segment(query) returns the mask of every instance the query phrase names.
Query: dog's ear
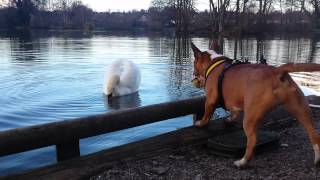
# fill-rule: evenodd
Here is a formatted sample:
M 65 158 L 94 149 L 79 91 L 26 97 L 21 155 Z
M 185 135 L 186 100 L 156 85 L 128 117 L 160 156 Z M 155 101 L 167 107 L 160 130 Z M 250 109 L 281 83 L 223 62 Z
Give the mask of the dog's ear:
M 191 47 L 193 51 L 194 55 L 195 58 L 199 58 L 201 56 L 201 52 L 191 41 Z

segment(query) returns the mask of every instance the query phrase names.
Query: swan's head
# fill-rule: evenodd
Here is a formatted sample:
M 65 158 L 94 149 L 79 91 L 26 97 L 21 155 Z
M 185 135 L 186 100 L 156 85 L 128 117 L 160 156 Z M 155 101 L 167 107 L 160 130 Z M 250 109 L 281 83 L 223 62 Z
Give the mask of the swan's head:
M 113 93 L 115 93 L 115 89 L 117 85 L 118 85 L 120 81 L 120 77 L 117 75 L 111 75 L 108 80 L 105 94 L 107 95 L 108 99 L 111 98 L 111 97 L 117 95 Z

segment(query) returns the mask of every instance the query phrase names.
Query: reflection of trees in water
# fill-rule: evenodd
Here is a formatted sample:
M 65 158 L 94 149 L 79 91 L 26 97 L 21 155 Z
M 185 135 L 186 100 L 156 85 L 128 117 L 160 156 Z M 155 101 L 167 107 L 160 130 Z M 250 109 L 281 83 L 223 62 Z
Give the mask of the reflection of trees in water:
M 59 53 L 63 52 L 64 56 L 66 54 L 71 54 L 75 59 L 80 58 L 80 59 L 88 55 L 88 51 L 92 48 L 92 40 L 91 42 L 92 35 L 90 34 L 85 34 L 81 32 L 77 32 L 67 31 L 63 33 L 56 36 L 58 36 L 59 37 L 55 43 L 59 49 Z
M 240 58 L 248 57 L 250 62 L 254 62 L 260 59 L 262 54 L 266 59 L 269 64 L 278 65 L 291 62 L 298 63 L 307 62 L 311 63 L 316 61 L 317 51 L 317 43 L 319 42 L 319 38 L 305 38 L 287 37 L 283 38 L 257 37 L 254 38 L 250 37 L 243 37 L 245 38 L 233 39 L 227 39 L 224 43 L 225 48 L 223 53 L 227 56 L 239 59 Z
M 317 49 L 317 43 L 319 42 L 320 38 L 320 37 L 315 35 L 316 36 L 311 37 L 310 48 L 310 53 L 308 57 L 308 61 L 309 63 L 314 62 L 315 62 L 315 58 Z
M 229 57 L 230 58 L 236 59 L 247 58 L 252 61 L 255 61 L 255 57 L 257 56 L 257 45 L 255 40 L 253 39 L 247 38 L 243 38 L 237 37 L 239 38 L 229 39 L 224 38 L 224 45 L 223 54 Z
M 37 55 L 38 54 L 40 54 L 41 50 L 41 48 L 47 48 L 46 46 L 40 45 L 40 41 L 38 38 L 34 38 L 32 33 L 27 30 L 23 30 L 25 31 L 16 31 L 13 37 L 10 38 L 11 55 L 14 62 L 15 61 L 19 61 L 23 62 L 32 61 L 40 61 Z
M 187 37 L 177 36 L 175 37 L 164 37 L 166 38 L 160 37 L 149 37 L 150 49 L 150 53 L 154 56 L 158 58 L 154 59 L 149 59 L 151 60 L 160 61 L 158 60 L 164 61 L 168 61 L 169 64 L 175 64 L 179 65 L 186 64 L 190 63 L 190 41 L 191 43 L 190 37 Z M 162 62 L 160 63 L 164 63 L 166 62 Z
M 190 48 L 190 38 L 188 37 L 178 36 L 180 37 L 169 37 L 161 38 L 157 37 L 149 38 L 150 47 L 149 49 L 152 56 L 157 58 L 151 58 L 150 61 L 156 61 L 157 64 L 160 64 L 161 67 L 164 73 L 159 75 L 164 82 L 163 87 L 164 85 L 169 97 L 173 100 L 179 98 L 184 98 L 180 96 L 187 95 L 189 90 L 190 92 L 191 80 L 193 71 L 192 68 L 192 62 L 191 62 L 193 55 Z
M 189 58 L 189 50 L 190 38 L 186 37 L 176 37 L 174 40 L 174 45 L 173 49 L 174 49 L 172 57 L 172 63 L 176 65 L 174 67 L 170 69 L 170 82 L 169 87 L 174 86 L 172 87 L 178 88 L 175 90 L 177 90 L 179 94 L 181 90 L 184 85 L 185 80 L 184 80 L 188 73 L 187 73 L 186 69 L 182 65 L 186 64 L 188 62 Z
M 222 44 L 223 42 L 223 44 L 222 48 L 223 47 L 221 51 L 222 51 L 224 55 L 228 56 L 230 58 L 236 59 L 240 58 L 237 56 L 242 56 L 242 52 L 240 48 L 241 47 L 243 47 L 239 45 L 242 43 L 242 40 L 237 38 L 233 39 L 226 40 L 228 39 L 223 39 Z
M 170 55 L 172 50 L 172 43 L 169 38 L 165 37 L 154 37 L 150 36 L 152 37 L 148 37 L 148 41 L 150 45 L 150 49 L 149 47 L 150 52 L 148 53 L 153 54 L 151 55 L 158 58 L 151 58 L 150 61 L 154 61 L 153 60 L 157 62 L 158 64 L 159 60 L 164 61 L 168 61 L 170 60 L 164 58 L 169 58 Z M 163 61 L 162 63 L 164 63 Z
M 61 45 L 61 51 L 69 54 L 70 53 L 77 56 L 78 57 L 82 58 L 83 56 L 87 55 L 88 51 L 91 47 L 91 43 L 90 39 L 85 39 L 83 38 L 79 39 L 75 39 L 66 37 L 64 38 L 63 38 L 61 42 L 57 42 L 57 45 Z
M 264 43 L 263 39 L 259 37 L 258 36 L 256 43 L 256 57 L 255 59 L 257 63 L 260 59 L 260 57 L 264 57 L 265 55 L 265 50 L 266 46 L 265 48 L 266 43 Z
M 190 37 L 182 36 L 181 37 L 177 37 L 173 39 L 174 42 L 172 43 L 173 47 L 172 47 L 171 64 L 173 64 L 174 65 L 170 68 L 169 77 L 169 81 L 168 88 L 169 94 L 173 99 L 178 98 L 183 98 L 190 97 L 194 92 L 199 90 L 192 88 L 191 82 L 193 70 L 193 66 L 192 62 L 193 56 L 190 45 L 191 41 Z M 182 97 L 185 96 L 187 97 Z
M 309 63 L 317 61 L 316 57 L 318 53 L 317 50 L 317 46 L 320 37 L 313 37 L 309 38 L 301 37 L 275 37 L 253 37 L 231 38 L 224 38 L 224 47 L 223 51 L 226 56 L 231 57 L 235 59 L 244 58 L 248 57 L 249 61 L 254 62 L 260 60 L 262 54 L 269 64 L 278 65 L 284 63 L 288 63 L 292 62 L 297 63 L 309 62 Z
M 276 54 L 278 58 L 273 60 L 278 63 L 277 64 L 293 62 L 294 63 L 302 63 L 313 62 L 315 56 L 314 49 L 316 45 L 316 41 L 313 40 L 315 39 L 295 38 L 289 38 L 285 39 L 280 39 L 277 43 L 277 49 L 278 47 L 277 53 L 279 54 Z M 269 52 L 271 54 L 276 52 Z
M 239 39 L 237 37 L 234 41 L 234 52 L 233 59 L 238 59 L 237 55 L 238 51 L 238 43 L 241 44 L 242 44 L 241 41 L 237 40 Z M 242 46 L 240 46 L 240 48 L 241 49 Z M 240 54 L 241 54 L 241 50 L 240 50 Z
M 28 62 L 40 62 L 48 60 L 48 54 L 51 50 L 55 55 L 58 53 L 71 53 L 77 57 L 74 58 L 81 58 L 89 53 L 85 50 L 90 48 L 91 44 L 90 39 L 86 39 L 92 36 L 81 33 L 68 31 L 64 32 L 32 31 L 24 30 L 22 31 L 17 31 L 9 32 L 4 35 L 10 37 L 10 42 L 11 56 L 13 61 Z M 56 49 L 54 48 L 58 48 L 58 52 L 54 52 Z M 55 42 L 49 42 L 53 40 Z
M 172 49 L 174 49 L 172 56 L 173 57 L 172 59 L 174 60 L 173 63 L 178 64 L 185 64 L 190 62 L 190 41 L 191 43 L 190 37 L 184 36 L 178 36 L 174 38 L 174 42 L 173 45 L 174 45 Z

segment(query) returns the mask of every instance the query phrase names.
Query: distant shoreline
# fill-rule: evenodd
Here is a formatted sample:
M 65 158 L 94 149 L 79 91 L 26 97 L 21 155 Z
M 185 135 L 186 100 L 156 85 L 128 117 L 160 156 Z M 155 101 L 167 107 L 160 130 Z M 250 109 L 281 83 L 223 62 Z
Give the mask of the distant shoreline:
M 179 34 L 175 33 L 174 29 L 170 28 L 164 29 L 160 31 L 158 30 L 151 30 L 146 28 L 126 29 L 105 29 L 99 28 L 90 30 L 86 30 L 79 28 L 71 28 L 67 29 L 63 28 L 14 28 L 12 29 L 0 28 L 0 34 L 12 35 L 26 34 L 36 32 L 43 32 L 41 33 L 50 32 L 62 32 L 66 33 L 71 32 L 77 32 L 86 35 L 94 34 L 99 33 L 117 35 L 150 35 L 152 36 L 157 35 L 173 37 L 207 37 L 209 38 L 213 35 L 209 31 L 207 32 L 199 31 L 201 32 L 190 32 L 187 34 L 182 34 L 184 33 Z M 223 37 L 233 37 L 237 38 L 242 37 L 263 37 L 261 38 L 270 36 L 273 37 L 279 37 L 277 36 L 284 37 L 292 36 L 299 37 L 309 37 L 320 36 L 320 31 L 309 31 L 305 32 L 272 32 L 266 33 L 264 32 L 260 33 L 256 32 L 248 33 L 244 33 L 240 36 L 236 34 L 232 33 L 224 33 Z

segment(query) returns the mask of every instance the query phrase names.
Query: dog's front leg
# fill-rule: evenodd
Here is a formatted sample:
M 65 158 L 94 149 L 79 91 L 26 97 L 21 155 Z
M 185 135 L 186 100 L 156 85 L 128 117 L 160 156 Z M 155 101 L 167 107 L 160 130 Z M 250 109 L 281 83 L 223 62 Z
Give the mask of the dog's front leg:
M 207 99 L 205 103 L 205 110 L 204 115 L 202 119 L 203 120 L 199 120 L 195 122 L 195 126 L 198 127 L 202 127 L 208 124 L 208 122 L 212 115 L 216 107 L 216 101 L 214 100 L 215 101 L 208 99 Z

